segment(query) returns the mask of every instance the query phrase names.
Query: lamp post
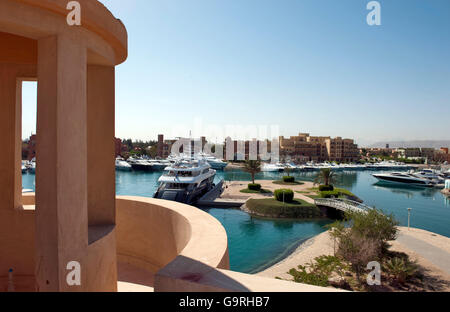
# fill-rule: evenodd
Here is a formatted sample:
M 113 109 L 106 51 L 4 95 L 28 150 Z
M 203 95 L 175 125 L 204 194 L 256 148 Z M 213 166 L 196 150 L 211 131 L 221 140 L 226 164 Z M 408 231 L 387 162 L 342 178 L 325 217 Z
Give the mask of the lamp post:
M 410 230 L 410 221 L 412 208 L 408 208 L 408 230 Z

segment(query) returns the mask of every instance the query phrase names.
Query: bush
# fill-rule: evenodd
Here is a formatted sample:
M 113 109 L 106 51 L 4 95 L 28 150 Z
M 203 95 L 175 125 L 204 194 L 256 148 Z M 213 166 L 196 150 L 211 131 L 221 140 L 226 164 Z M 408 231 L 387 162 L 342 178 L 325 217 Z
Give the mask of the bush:
M 283 178 L 283 182 L 288 183 L 294 183 L 295 181 L 295 177 L 288 176 L 284 176 Z
M 418 266 L 412 262 L 407 259 L 403 259 L 399 257 L 394 257 L 385 263 L 383 267 L 384 267 L 385 272 L 397 282 L 403 284 L 413 277 L 417 275 L 418 271 Z
M 360 275 L 367 263 L 373 261 L 385 258 L 387 252 L 388 242 L 396 239 L 398 231 L 397 227 L 398 223 L 392 215 L 385 216 L 380 210 L 375 209 L 371 209 L 366 212 L 354 212 L 346 213 L 347 222 L 338 221 L 331 225 L 326 226 L 332 230 L 330 234 L 337 240 L 337 255 L 352 264 L 352 267 L 356 273 L 359 281 Z M 349 224 L 350 228 L 345 227 Z
M 292 190 L 288 189 L 277 189 L 279 190 L 275 190 L 274 194 L 277 201 L 284 202 L 292 202 L 294 198 L 294 193 Z
M 262 187 L 261 184 L 255 184 L 252 183 L 248 184 L 248 189 L 254 191 L 261 191 Z
M 338 258 L 334 256 L 324 256 L 326 255 L 315 258 L 313 262 L 304 266 L 299 266 L 298 269 L 300 270 L 292 269 L 288 272 L 293 277 L 295 282 L 318 286 L 326 287 L 330 285 L 329 280 L 334 274 L 338 275 L 342 282 L 344 278 L 345 272 L 349 267 Z
M 332 190 L 334 191 L 321 191 L 320 193 L 320 197 L 323 198 L 337 198 L 341 195 L 340 194 L 338 191 Z
M 319 191 L 321 192 L 332 191 L 334 190 L 334 186 L 332 185 L 320 185 L 319 187 Z

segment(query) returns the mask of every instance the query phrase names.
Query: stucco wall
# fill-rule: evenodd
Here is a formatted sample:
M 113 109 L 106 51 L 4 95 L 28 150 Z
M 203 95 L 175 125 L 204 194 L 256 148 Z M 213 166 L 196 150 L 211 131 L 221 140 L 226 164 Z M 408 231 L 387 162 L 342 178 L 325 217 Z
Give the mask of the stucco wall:
M 117 243 L 118 261 L 132 264 L 155 273 L 173 261 L 180 255 L 201 261 L 215 267 L 228 268 L 229 264 L 226 232 L 218 221 L 206 213 L 196 208 L 178 203 L 146 198 L 130 197 L 118 197 L 116 201 L 117 213 Z

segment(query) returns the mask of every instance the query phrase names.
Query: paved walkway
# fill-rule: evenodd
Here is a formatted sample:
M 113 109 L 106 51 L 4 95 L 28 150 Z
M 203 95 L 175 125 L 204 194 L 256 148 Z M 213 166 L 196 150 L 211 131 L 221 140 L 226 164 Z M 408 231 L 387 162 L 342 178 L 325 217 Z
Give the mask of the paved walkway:
M 450 253 L 426 242 L 420 239 L 414 237 L 403 232 L 401 232 L 398 237 L 397 241 L 403 245 L 407 248 L 415 252 L 429 261 L 446 273 L 450 274 Z

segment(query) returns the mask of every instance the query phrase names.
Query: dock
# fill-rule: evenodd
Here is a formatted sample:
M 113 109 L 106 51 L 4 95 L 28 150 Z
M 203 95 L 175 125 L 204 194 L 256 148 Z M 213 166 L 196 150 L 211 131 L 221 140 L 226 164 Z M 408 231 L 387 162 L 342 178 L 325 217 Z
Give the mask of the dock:
M 224 190 L 224 180 L 221 180 L 212 190 L 207 193 L 197 202 L 196 206 L 200 207 L 209 208 L 239 208 L 245 204 L 246 200 L 242 199 L 228 199 L 220 198 Z

